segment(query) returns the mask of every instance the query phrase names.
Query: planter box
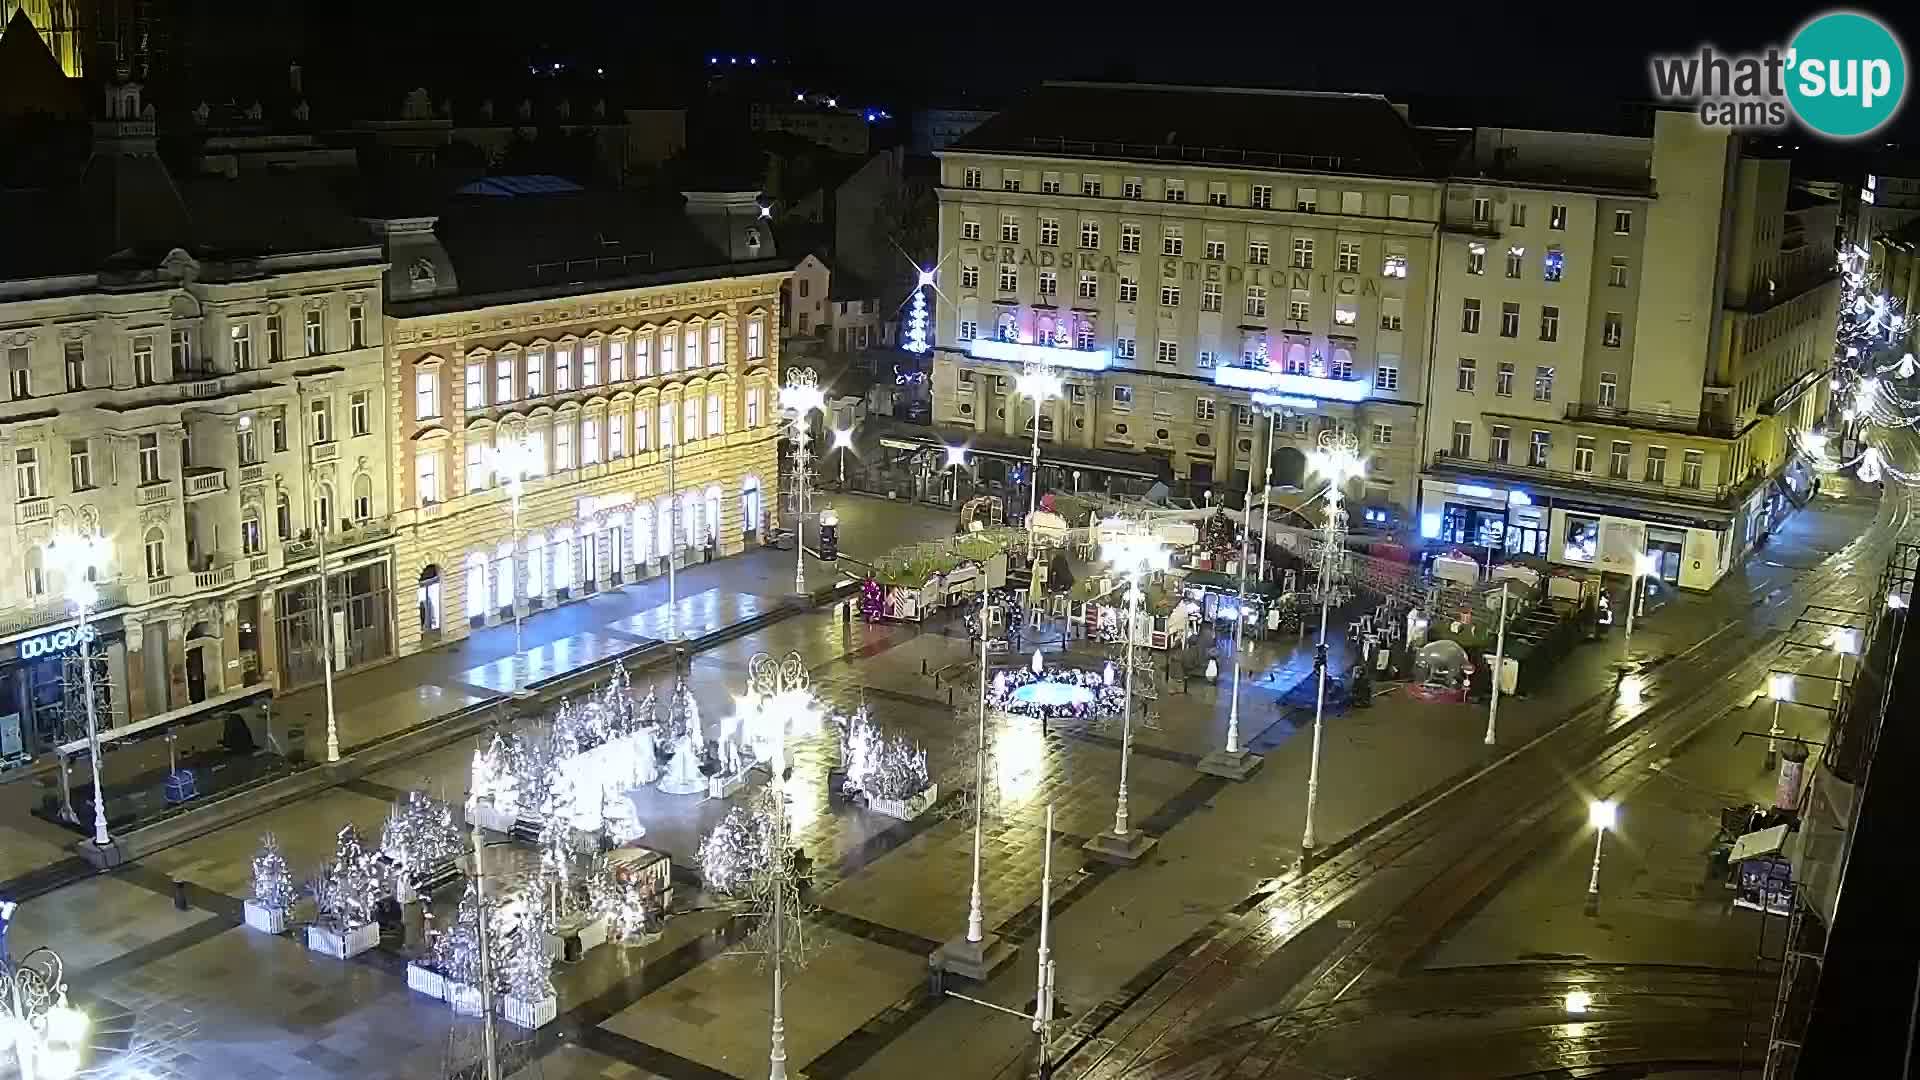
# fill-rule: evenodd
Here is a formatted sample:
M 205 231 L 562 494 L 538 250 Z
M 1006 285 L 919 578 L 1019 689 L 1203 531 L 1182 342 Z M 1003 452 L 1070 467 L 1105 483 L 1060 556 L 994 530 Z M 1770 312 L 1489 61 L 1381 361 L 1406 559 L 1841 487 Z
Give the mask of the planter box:
M 466 815 L 468 823 L 496 832 L 505 833 L 510 831 L 518 817 L 517 810 L 511 813 L 499 810 L 489 801 L 475 801 L 468 806 Z
M 746 788 L 746 773 L 744 772 L 734 775 L 715 775 L 709 778 L 708 787 L 708 798 L 713 799 L 726 799 Z
M 468 1016 L 482 1016 L 482 997 L 478 986 L 448 981 L 444 984 L 445 991 L 444 999 L 448 1001 L 456 1014 Z
M 557 996 L 548 995 L 536 1001 L 529 1002 L 512 995 L 507 995 L 503 997 L 502 1013 L 509 1022 L 524 1028 L 535 1029 L 553 1021 L 557 1016 Z
M 315 924 L 308 927 L 307 942 L 310 950 L 332 956 L 338 959 L 348 959 L 368 951 L 377 946 L 379 939 L 379 925 L 371 922 L 343 930 L 329 925 Z
M 248 899 L 243 902 L 244 921 L 248 927 L 263 932 L 276 935 L 284 933 L 287 927 L 287 913 L 285 909 L 267 907 L 252 899 Z
M 603 915 L 583 920 L 570 920 L 559 925 L 547 937 L 548 956 L 555 960 L 576 960 L 592 949 L 604 944 L 609 938 L 609 926 L 607 918 Z M 577 945 L 570 955 L 568 944 L 571 940 Z
M 868 809 L 873 812 L 903 821 L 911 821 L 926 813 L 938 798 L 938 786 L 935 784 L 919 794 L 904 800 L 896 800 L 884 799 L 869 795 L 868 800 Z
M 408 963 L 407 968 L 407 983 L 410 990 L 425 994 L 436 999 L 445 1000 L 447 993 L 447 980 L 439 973 L 415 963 Z

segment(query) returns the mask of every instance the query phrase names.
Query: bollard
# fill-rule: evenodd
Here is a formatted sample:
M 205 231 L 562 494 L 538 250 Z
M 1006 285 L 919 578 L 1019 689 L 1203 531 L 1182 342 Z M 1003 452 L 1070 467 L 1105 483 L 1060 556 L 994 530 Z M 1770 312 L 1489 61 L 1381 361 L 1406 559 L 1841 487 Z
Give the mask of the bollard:
M 183 911 L 190 910 L 186 891 L 186 882 L 181 880 L 172 880 L 173 903 L 176 910 Z
M 950 707 L 954 704 L 954 692 L 952 686 L 947 686 L 947 702 Z

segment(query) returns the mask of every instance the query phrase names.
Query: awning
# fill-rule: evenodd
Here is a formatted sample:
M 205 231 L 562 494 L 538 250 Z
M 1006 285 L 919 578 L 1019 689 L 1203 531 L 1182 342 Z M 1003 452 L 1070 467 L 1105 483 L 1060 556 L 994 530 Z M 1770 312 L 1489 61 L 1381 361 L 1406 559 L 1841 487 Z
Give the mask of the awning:
M 191 705 L 119 727 L 98 732 L 98 741 L 103 745 L 114 741 L 127 739 L 200 718 L 202 714 L 218 709 L 245 703 L 254 697 L 271 694 L 271 684 L 262 682 L 217 695 Z M 64 757 L 88 750 L 89 739 L 82 738 L 57 747 L 56 753 Z
M 1752 859 L 1778 854 L 1786 841 L 1789 825 L 1782 824 L 1773 827 L 1746 834 L 1737 839 L 1731 849 L 1728 860 L 1731 865 Z

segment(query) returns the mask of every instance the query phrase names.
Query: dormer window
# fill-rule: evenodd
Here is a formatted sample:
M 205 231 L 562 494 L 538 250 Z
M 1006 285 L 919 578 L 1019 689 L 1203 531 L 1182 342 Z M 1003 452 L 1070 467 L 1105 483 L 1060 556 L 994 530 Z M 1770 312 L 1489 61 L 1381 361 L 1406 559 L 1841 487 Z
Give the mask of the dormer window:
M 416 288 L 432 288 L 436 285 L 437 275 L 434 265 L 430 259 L 422 257 L 414 261 L 409 268 L 409 281 Z
M 750 254 L 757 254 L 761 244 L 759 229 L 750 227 L 745 232 L 745 244 Z

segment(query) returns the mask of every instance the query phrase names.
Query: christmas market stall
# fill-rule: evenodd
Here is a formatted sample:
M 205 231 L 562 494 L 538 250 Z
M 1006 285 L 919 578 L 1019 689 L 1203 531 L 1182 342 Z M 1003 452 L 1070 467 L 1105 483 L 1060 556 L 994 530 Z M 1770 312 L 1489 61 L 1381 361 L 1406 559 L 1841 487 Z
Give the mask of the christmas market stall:
M 1025 531 L 1001 528 L 979 531 L 936 542 L 927 542 L 901 547 L 875 560 L 872 574 L 861 585 L 860 615 L 869 622 L 892 620 L 918 622 L 953 604 L 972 601 L 981 590 L 980 575 L 986 574 L 988 588 L 1005 587 L 1009 550 L 1025 547 Z

